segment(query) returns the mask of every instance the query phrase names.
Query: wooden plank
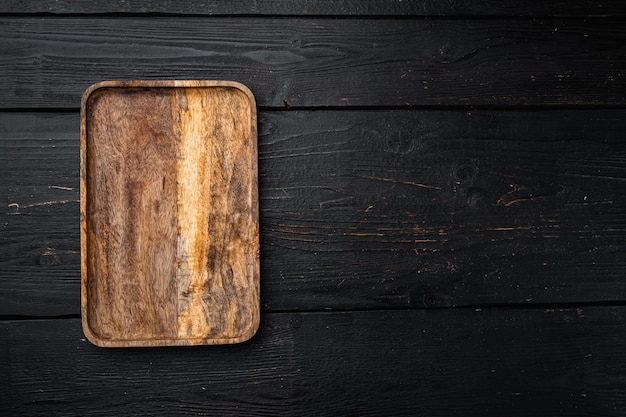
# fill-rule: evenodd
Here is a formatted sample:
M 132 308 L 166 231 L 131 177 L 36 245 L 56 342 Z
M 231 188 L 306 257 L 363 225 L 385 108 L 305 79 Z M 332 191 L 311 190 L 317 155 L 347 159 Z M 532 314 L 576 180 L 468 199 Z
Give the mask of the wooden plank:
M 278 0 L 246 1 L 231 1 L 227 2 L 186 0 L 173 2 L 149 2 L 138 0 L 112 0 L 105 2 L 100 2 L 69 0 L 32 0 L 27 2 L 18 0 L 6 0 L 0 3 L 0 13 L 11 14 L 143 14 L 183 15 L 213 16 L 218 15 L 278 15 L 301 16 L 313 15 L 374 16 L 396 15 L 405 16 L 508 16 L 517 17 L 574 16 L 578 17 L 601 16 L 626 16 L 626 10 L 622 1 L 617 0 L 601 1 L 586 0 L 560 1 L 547 1 L 526 3 L 485 0 L 476 1 L 462 0 L 446 1 L 426 0 L 422 1 L 362 0 L 356 2 L 349 0 L 294 0 L 286 2 Z
M 544 19 L 527 20 L 469 19 L 407 20 L 401 19 L 290 19 L 237 17 L 227 18 L 44 18 L 6 17 L 0 20 L 0 104 L 3 108 L 77 108 L 82 92 L 92 83 L 108 79 L 232 79 L 251 87 L 259 105 L 265 107 L 308 106 L 517 105 L 626 104 L 626 44 L 622 21 Z
M 282 113 L 262 129 L 260 154 L 261 164 L 263 262 L 270 266 L 274 258 L 280 277 L 275 290 L 303 296 L 288 305 L 281 296 L 281 308 L 296 308 L 307 300 L 321 308 L 334 308 L 345 303 L 360 308 L 376 306 L 445 306 L 499 303 L 541 303 L 623 299 L 626 294 L 623 279 L 626 270 L 624 241 L 626 204 L 624 184 L 626 142 L 618 127 L 621 110 L 605 112 L 402 112 L 320 113 L 298 119 L 285 136 L 280 131 L 293 122 L 290 114 Z M 290 250 L 306 267 L 282 264 L 280 251 Z M 303 120 L 308 120 L 319 136 L 310 134 Z M 276 305 L 274 299 L 268 299 L 270 309 Z
M 115 415 L 158 416 L 209 415 L 409 415 L 442 416 L 459 415 L 556 416 L 621 416 L 626 406 L 626 309 L 622 307 L 562 309 L 517 309 L 476 311 L 469 309 L 310 313 L 274 313 L 264 315 L 259 333 L 247 344 L 229 346 L 111 350 L 98 349 L 84 340 L 78 320 L 56 320 L 1 322 L 0 331 L 8 354 L 0 357 L 0 368 L 9 388 L 0 398 L 0 406 L 15 416 L 46 416 L 53 412 L 65 416 L 108 416 Z
M 81 109 L 81 228 L 82 311 L 83 326 L 90 341 L 100 346 L 117 347 L 240 343 L 254 335 L 259 321 L 259 267 L 256 110 L 253 97 L 245 86 L 230 82 L 162 81 L 100 82 L 85 92 Z
M 259 156 L 261 220 L 262 308 L 266 310 L 404 307 L 437 307 L 510 303 L 603 302 L 626 299 L 625 270 L 626 195 L 624 185 L 626 169 L 625 109 L 585 110 L 505 111 L 313 111 L 261 112 L 259 122 Z M 9 163 L 0 183 L 7 192 L 0 274 L 0 315 L 53 315 L 79 313 L 78 178 L 78 113 L 0 113 L 0 139 Z

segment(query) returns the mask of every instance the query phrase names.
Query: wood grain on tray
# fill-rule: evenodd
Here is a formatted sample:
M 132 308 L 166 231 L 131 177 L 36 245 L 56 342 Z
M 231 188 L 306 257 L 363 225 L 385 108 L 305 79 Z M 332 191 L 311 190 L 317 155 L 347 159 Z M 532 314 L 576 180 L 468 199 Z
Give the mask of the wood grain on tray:
M 95 85 L 85 93 L 82 110 L 81 159 L 82 307 L 84 330 L 89 339 L 100 346 L 141 346 L 234 343 L 246 340 L 256 332 L 259 320 L 259 278 L 256 111 L 253 97 L 247 88 L 235 83 L 191 81 L 109 82 Z

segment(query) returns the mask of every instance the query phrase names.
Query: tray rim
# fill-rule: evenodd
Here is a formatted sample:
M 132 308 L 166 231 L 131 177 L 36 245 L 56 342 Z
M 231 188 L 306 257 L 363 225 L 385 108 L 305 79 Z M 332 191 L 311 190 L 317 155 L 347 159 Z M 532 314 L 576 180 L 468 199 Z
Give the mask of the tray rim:
M 185 346 L 231 344 L 241 343 L 250 339 L 257 333 L 260 323 L 260 301 L 259 292 L 260 288 L 259 241 L 260 236 L 259 228 L 258 167 L 258 143 L 257 112 L 256 101 L 250 89 L 242 83 L 226 80 L 108 80 L 98 82 L 88 87 L 84 92 L 81 99 L 80 117 L 80 228 L 81 268 L 81 323 L 83 332 L 88 340 L 93 344 L 100 347 L 145 347 L 168 346 Z M 256 272 L 253 278 L 257 296 L 251 319 L 251 324 L 242 334 L 232 337 L 198 338 L 161 338 L 139 339 L 105 339 L 96 334 L 89 325 L 87 286 L 88 275 L 87 244 L 87 197 L 88 193 L 87 184 L 87 106 L 89 99 L 93 93 L 100 89 L 119 88 L 127 89 L 140 88 L 204 88 L 207 87 L 224 87 L 235 88 L 245 94 L 250 106 L 251 128 L 250 132 L 253 140 L 253 156 L 251 160 L 252 172 L 257 173 L 252 180 L 252 206 L 251 220 L 256 227 L 253 239 L 255 250 Z

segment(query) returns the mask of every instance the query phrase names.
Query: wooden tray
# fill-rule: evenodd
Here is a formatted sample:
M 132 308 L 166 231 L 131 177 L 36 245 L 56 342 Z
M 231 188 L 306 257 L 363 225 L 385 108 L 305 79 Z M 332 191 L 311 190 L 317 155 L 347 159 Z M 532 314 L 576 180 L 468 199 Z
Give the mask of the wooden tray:
M 222 81 L 115 81 L 95 84 L 84 93 L 81 109 L 81 298 L 83 331 L 92 344 L 107 347 L 222 344 L 244 342 L 255 334 L 259 323 L 259 255 L 256 108 L 253 94 L 242 84 Z

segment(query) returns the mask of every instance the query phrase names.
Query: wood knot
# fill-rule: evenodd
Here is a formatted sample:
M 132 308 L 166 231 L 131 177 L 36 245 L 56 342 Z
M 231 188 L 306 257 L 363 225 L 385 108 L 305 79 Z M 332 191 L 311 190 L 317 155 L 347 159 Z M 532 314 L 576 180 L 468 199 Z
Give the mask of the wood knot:
M 439 52 L 443 63 L 448 63 L 454 61 L 454 60 L 456 56 L 456 50 L 457 48 L 453 45 L 447 43 L 443 45 L 442 45 Z
M 478 175 L 479 169 L 474 161 L 462 161 L 454 165 L 452 172 L 452 176 L 457 185 L 470 185 L 474 183 Z
M 392 124 L 388 122 L 383 128 L 382 134 L 385 139 L 385 147 L 388 152 L 390 152 L 402 155 L 410 154 L 419 148 L 419 142 L 417 139 L 421 136 L 420 131 L 420 123 L 418 120 L 410 119 L 401 119 Z
M 438 302 L 437 301 L 436 295 L 428 293 L 430 294 L 424 294 L 423 299 L 423 305 L 428 308 L 437 307 Z

